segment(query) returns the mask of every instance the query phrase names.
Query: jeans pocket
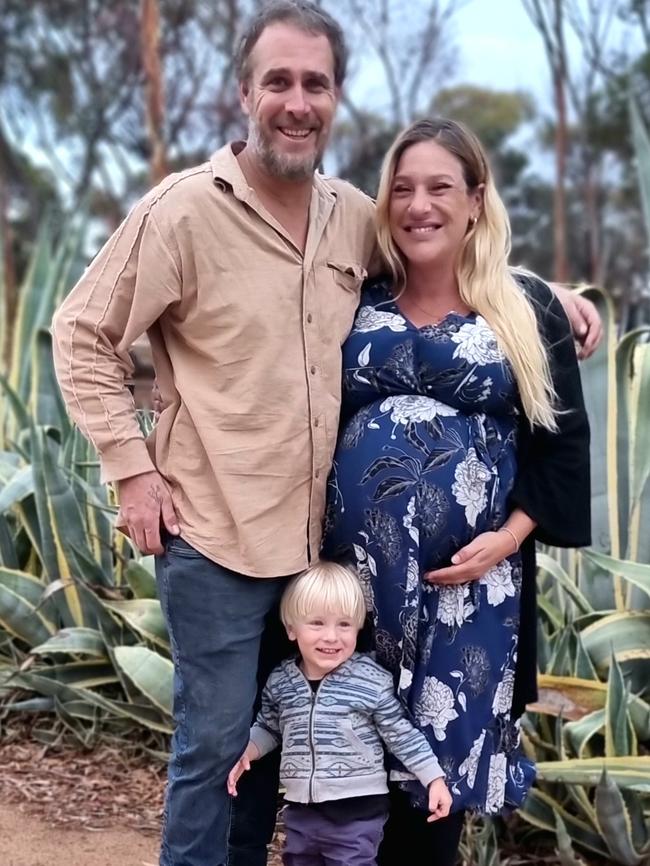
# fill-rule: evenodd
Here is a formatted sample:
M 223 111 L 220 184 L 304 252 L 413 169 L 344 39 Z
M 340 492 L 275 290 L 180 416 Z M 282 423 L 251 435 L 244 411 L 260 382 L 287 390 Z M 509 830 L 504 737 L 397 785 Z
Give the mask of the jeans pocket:
M 180 537 L 176 536 L 177 537 L 169 537 L 166 544 L 166 553 L 169 555 L 177 556 L 189 559 L 205 559 L 204 555 L 191 546 L 189 543 Z

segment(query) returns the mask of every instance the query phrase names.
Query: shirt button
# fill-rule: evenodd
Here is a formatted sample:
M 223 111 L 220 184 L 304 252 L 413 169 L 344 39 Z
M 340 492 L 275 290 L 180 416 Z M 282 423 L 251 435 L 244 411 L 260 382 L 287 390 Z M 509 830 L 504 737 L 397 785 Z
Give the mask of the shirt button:
M 312 323 L 313 319 L 313 317 L 311 313 L 308 313 L 306 318 L 308 323 Z
M 316 374 L 316 368 L 313 364 L 310 368 L 310 372 L 313 376 L 314 375 Z
M 315 418 L 313 422 L 315 427 L 318 427 L 320 423 L 319 418 Z
M 320 470 L 316 470 L 315 473 L 315 477 L 317 480 L 320 476 Z

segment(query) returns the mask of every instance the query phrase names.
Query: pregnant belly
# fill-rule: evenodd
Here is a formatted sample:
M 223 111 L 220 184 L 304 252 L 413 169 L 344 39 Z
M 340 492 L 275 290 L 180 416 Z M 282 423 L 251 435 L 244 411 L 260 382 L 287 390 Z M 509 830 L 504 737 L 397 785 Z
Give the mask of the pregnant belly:
M 363 410 L 363 426 L 358 416 L 352 419 L 343 432 L 335 457 L 335 465 L 330 488 L 330 506 L 336 515 L 335 530 L 338 546 L 358 542 L 359 532 L 372 532 L 378 524 L 400 533 L 407 548 L 419 547 L 419 560 L 428 567 L 448 561 L 456 550 L 482 532 L 499 526 L 505 518 L 506 501 L 514 479 L 515 457 L 510 424 L 501 427 L 479 415 L 443 414 L 437 401 L 430 401 L 438 411 L 420 411 L 420 418 L 389 412 Z

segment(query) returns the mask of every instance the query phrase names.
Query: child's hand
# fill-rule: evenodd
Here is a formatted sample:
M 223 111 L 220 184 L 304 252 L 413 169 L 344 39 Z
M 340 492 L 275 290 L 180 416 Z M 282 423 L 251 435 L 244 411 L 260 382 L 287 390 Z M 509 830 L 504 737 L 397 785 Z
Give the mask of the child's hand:
M 428 806 L 431 815 L 427 818 L 427 822 L 433 822 L 441 818 L 448 816 L 452 802 L 452 797 L 446 784 L 444 778 L 440 777 L 431 782 L 428 789 L 429 793 Z
M 228 776 L 227 783 L 227 791 L 232 796 L 237 796 L 237 783 L 242 774 L 250 769 L 251 765 L 251 761 L 255 760 L 260 756 L 256 746 L 250 743 L 240 758 L 231 770 Z

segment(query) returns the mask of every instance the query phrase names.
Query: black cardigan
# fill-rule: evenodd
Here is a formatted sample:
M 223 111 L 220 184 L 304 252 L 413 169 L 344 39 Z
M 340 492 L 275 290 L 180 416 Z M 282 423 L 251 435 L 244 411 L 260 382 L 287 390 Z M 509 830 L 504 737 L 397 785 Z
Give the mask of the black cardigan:
M 521 716 L 527 703 L 537 700 L 537 618 L 535 541 L 558 547 L 582 547 L 590 544 L 591 522 L 589 443 L 589 426 L 584 404 L 579 370 L 571 329 L 561 304 L 547 285 L 534 277 L 517 274 L 517 280 L 533 305 L 541 334 L 547 349 L 553 383 L 561 412 L 557 417 L 558 431 L 553 433 L 541 428 L 531 430 L 522 413 L 518 441 L 518 472 L 510 500 L 511 510 L 519 507 L 537 522 L 537 528 L 524 542 L 521 549 L 523 570 L 518 655 L 513 703 L 513 717 Z

